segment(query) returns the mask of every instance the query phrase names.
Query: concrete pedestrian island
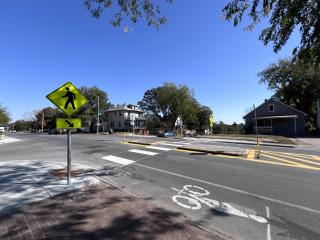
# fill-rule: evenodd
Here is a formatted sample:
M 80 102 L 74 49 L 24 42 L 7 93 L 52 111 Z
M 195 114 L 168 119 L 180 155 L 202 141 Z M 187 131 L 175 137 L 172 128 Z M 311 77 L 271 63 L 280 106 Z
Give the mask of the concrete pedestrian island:
M 223 146 L 215 145 L 199 144 L 193 143 L 195 144 L 191 144 L 184 146 L 178 147 L 177 149 L 189 151 L 193 151 L 198 152 L 205 153 L 209 154 L 234 156 L 247 157 L 248 153 L 247 149 L 236 147 Z

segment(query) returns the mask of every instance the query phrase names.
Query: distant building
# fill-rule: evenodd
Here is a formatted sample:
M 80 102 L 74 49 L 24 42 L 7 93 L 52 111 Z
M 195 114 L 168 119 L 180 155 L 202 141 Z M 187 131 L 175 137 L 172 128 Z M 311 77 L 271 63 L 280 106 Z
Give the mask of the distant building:
M 269 134 L 275 135 L 294 136 L 299 136 L 304 135 L 305 131 L 305 117 L 307 114 L 299 110 L 280 102 L 276 101 L 272 99 L 268 99 L 262 104 L 256 108 L 256 119 L 254 109 L 248 113 L 243 117 L 245 121 L 245 128 L 248 133 Z
M 120 131 L 119 130 L 127 131 L 132 129 L 134 124 L 134 129 L 141 130 L 146 129 L 146 119 L 144 116 L 144 111 L 132 104 L 121 104 L 123 105 L 118 105 L 105 111 L 105 112 L 107 119 L 107 128 Z

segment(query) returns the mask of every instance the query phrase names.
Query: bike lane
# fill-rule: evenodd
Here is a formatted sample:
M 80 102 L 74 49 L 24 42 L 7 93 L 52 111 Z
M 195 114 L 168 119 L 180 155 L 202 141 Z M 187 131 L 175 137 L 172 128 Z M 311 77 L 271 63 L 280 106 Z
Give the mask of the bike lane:
M 172 210 L 181 212 L 193 222 L 212 231 L 217 231 L 234 238 L 241 239 L 302 239 L 318 239 L 320 235 L 318 227 L 316 223 L 319 219 L 319 214 L 303 210 L 294 206 L 284 205 L 280 202 L 271 201 L 248 194 L 240 189 L 228 188 L 210 181 L 206 178 L 193 175 L 184 170 L 188 167 L 181 165 L 181 171 L 174 170 L 169 164 L 166 168 L 153 163 L 168 160 L 168 155 L 148 158 L 131 165 L 126 166 L 121 169 L 127 174 L 123 174 L 119 177 L 115 176 L 110 178 L 116 183 L 132 192 L 136 193 L 140 196 L 151 200 L 155 203 Z M 258 221 L 254 218 L 261 219 L 268 219 L 268 224 L 262 221 Z M 230 209 L 222 211 L 226 204 Z M 219 203 L 224 203 L 220 207 Z M 311 221 L 315 225 L 309 224 Z M 309 226 L 304 226 L 305 222 Z

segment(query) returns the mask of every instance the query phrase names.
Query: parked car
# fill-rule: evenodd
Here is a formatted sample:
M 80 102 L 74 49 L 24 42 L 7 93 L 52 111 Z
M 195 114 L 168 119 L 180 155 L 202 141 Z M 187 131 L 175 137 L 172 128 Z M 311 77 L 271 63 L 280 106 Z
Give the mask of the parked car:
M 175 132 L 173 131 L 163 131 L 165 132 L 161 132 L 156 136 L 159 137 L 174 138 L 175 136 Z
M 59 134 L 59 131 L 58 130 L 54 128 L 55 129 L 51 129 L 48 131 L 48 135 L 55 135 Z

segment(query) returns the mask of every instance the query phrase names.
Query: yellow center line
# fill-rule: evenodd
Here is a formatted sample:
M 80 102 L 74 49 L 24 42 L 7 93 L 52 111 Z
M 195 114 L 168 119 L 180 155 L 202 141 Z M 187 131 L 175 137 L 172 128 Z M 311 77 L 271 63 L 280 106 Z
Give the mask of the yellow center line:
M 296 160 L 303 162 L 310 163 L 316 165 L 320 165 L 320 163 L 315 162 L 308 160 L 297 158 L 293 156 L 289 156 L 283 155 L 279 153 L 269 153 L 269 154 L 278 156 L 283 157 L 284 157 Z

